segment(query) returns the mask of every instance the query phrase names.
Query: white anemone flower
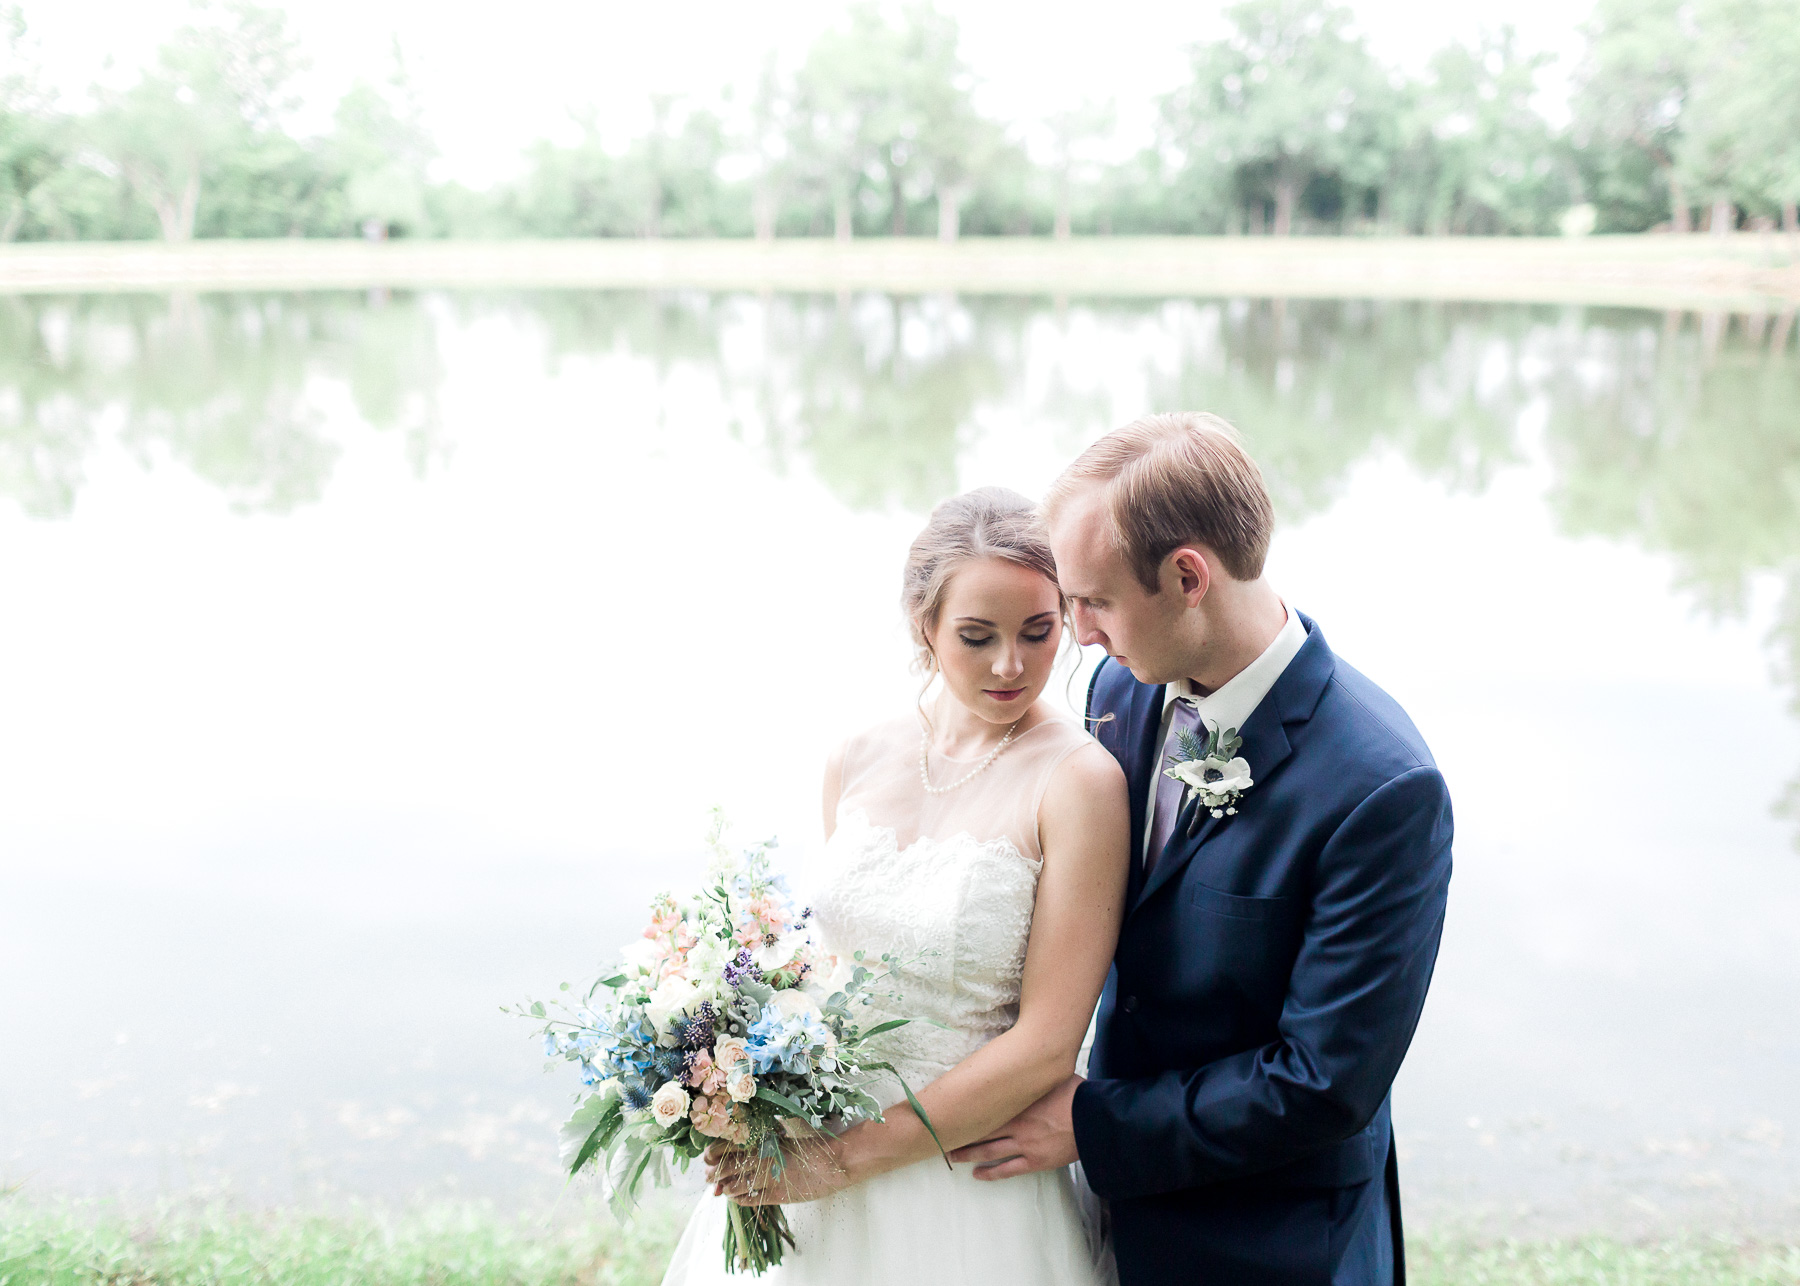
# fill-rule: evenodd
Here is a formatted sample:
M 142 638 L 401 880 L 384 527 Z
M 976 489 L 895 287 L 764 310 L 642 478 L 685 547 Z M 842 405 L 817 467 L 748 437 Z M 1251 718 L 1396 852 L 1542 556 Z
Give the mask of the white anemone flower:
M 1254 784 L 1248 762 L 1240 757 L 1227 760 L 1215 756 L 1200 760 L 1187 761 L 1176 765 L 1170 770 L 1172 774 L 1202 796 L 1209 804 L 1249 790 Z
M 757 948 L 752 957 L 755 964 L 765 975 L 788 968 L 808 942 L 810 932 L 802 926 L 778 937 L 774 944 L 767 944 Z

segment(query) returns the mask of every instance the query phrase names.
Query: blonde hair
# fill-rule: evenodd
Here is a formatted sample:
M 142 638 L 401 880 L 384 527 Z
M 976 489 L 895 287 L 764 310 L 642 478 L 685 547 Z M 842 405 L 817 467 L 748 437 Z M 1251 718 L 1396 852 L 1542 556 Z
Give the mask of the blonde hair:
M 1000 558 L 1041 575 L 1055 587 L 1057 583 L 1055 563 L 1036 506 L 1024 496 L 1003 487 L 984 487 L 946 499 L 934 508 L 926 525 L 911 544 L 904 570 L 901 602 L 916 650 L 915 668 L 929 674 L 936 666 L 929 639 L 938 623 L 948 584 L 959 567 L 981 558 Z
M 1261 576 L 1273 528 L 1273 508 L 1260 469 L 1243 448 L 1237 429 L 1219 416 L 1203 412 L 1172 412 L 1142 417 L 1102 437 L 1079 456 L 1054 483 L 1043 507 L 1049 515 L 1082 486 L 1099 483 L 1110 518 L 1115 545 L 1147 592 L 1158 593 L 1161 562 L 1175 549 L 1194 542 L 1212 549 L 1233 579 L 1250 582 Z

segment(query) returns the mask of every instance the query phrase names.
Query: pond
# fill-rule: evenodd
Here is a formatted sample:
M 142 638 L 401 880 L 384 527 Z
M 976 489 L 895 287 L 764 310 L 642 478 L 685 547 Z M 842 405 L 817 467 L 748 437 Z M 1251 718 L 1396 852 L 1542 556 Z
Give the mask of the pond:
M 1415 717 L 1449 778 L 1457 810 L 1456 880 L 1434 991 L 1395 1097 L 1411 1219 L 1508 1231 L 1800 1228 L 1800 692 L 1800 359 L 1788 319 L 1468 305 L 1191 299 L 1147 301 L 573 293 L 0 298 L 0 878 L 0 1182 L 40 1193 L 217 1194 L 252 1204 L 477 1196 L 536 1210 L 557 1198 L 552 1132 L 570 1090 L 500 1006 L 587 974 L 638 926 L 646 896 L 696 870 L 709 807 L 720 804 L 746 835 L 777 834 L 802 881 L 818 869 L 818 769 L 836 738 L 915 699 L 896 602 L 901 554 L 935 499 L 986 482 L 1036 494 L 1089 439 L 1146 409 L 1209 408 L 1239 423 L 1272 482 L 1280 520 L 1269 575 Z

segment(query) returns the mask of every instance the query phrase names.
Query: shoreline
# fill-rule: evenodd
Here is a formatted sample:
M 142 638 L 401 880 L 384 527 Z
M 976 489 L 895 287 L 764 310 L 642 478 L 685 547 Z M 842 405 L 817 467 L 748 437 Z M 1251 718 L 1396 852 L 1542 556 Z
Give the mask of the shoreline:
M 1800 240 L 1781 233 L 1735 233 L 1728 236 L 1651 234 L 1578 238 L 1372 237 L 1206 237 L 968 238 L 948 243 L 922 238 L 727 240 L 618 239 L 489 241 L 217 240 L 185 242 L 39 242 L 0 244 L 0 294 L 36 294 L 423 289 L 645 290 L 1006 295 L 1088 299 L 1178 297 L 1356 298 L 1586 305 L 1725 312 L 1784 312 L 1800 306 Z

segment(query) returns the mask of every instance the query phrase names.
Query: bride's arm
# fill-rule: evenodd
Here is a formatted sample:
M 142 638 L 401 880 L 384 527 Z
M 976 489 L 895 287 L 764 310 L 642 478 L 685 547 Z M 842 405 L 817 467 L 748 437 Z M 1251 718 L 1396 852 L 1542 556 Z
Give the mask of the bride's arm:
M 1057 769 L 1041 804 L 1039 819 L 1043 858 L 1015 1025 L 918 1093 L 946 1150 L 980 1140 L 1069 1077 L 1112 959 L 1122 915 L 1128 874 L 1129 820 L 1126 785 L 1116 761 L 1096 744 L 1074 752 Z M 937 1148 L 918 1116 L 902 1104 L 887 1111 L 885 1122 L 857 1125 L 829 1145 L 836 1166 L 789 1167 L 789 1184 L 763 1182 L 752 1197 L 749 1178 L 727 1159 L 714 1173 L 718 1190 L 750 1203 L 807 1200 L 938 1154 Z M 831 769 L 827 768 L 827 806 L 834 805 Z

